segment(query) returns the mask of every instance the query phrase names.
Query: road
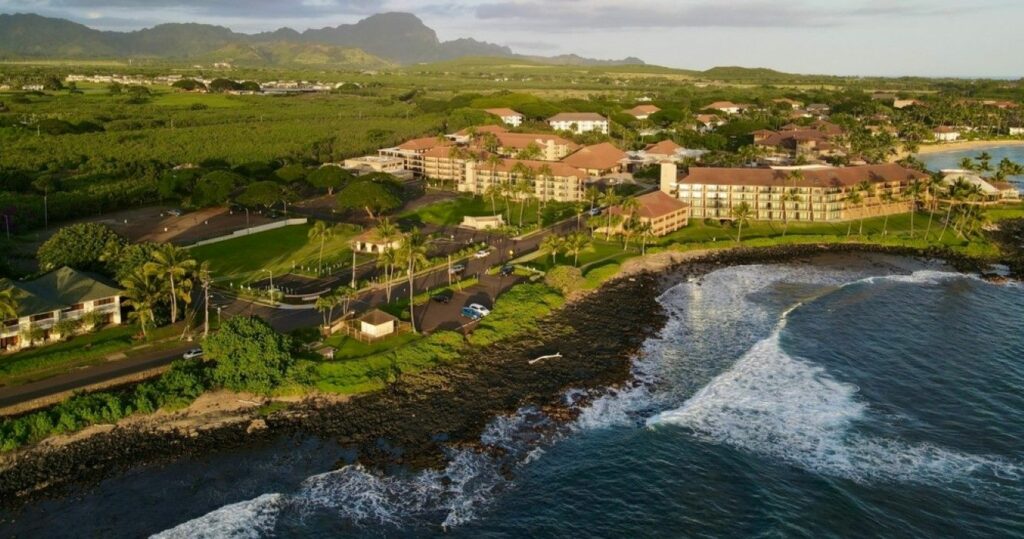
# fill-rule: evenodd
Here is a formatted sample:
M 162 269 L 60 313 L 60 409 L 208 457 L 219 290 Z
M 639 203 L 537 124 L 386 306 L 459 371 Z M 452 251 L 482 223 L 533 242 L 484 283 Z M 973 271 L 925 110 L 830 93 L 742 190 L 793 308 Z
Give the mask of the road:
M 169 364 L 195 345 L 191 342 L 169 350 L 157 351 L 134 358 L 90 367 L 28 384 L 0 388 L 0 408 L 6 407 L 113 380 Z M 217 292 L 211 292 L 212 303 L 221 307 L 214 316 L 228 317 L 242 315 L 256 315 L 268 321 L 277 331 L 285 333 L 301 328 L 317 326 L 322 323 L 322 315 L 314 309 L 277 309 Z M 463 277 L 483 276 L 489 268 L 538 249 L 544 237 L 552 233 L 564 234 L 575 229 L 575 220 L 567 220 L 552 228 L 522 240 L 517 240 L 490 235 L 491 253 L 485 258 L 469 258 Z M 450 284 L 447 266 L 417 276 L 414 281 L 415 295 Z M 387 298 L 383 286 L 364 293 L 357 298 L 353 308 L 359 312 L 386 304 Z M 488 308 L 493 306 L 486 298 L 461 294 L 452 301 L 484 303 Z M 408 283 L 404 282 L 393 287 L 391 293 L 392 297 L 408 297 Z M 498 285 L 488 286 L 490 298 L 507 284 L 500 281 Z M 432 326 L 447 328 L 460 325 L 432 320 Z M 479 241 L 483 237 L 473 236 L 466 238 L 456 238 L 456 244 L 461 240 Z M 424 313 L 416 312 L 417 321 L 422 322 Z

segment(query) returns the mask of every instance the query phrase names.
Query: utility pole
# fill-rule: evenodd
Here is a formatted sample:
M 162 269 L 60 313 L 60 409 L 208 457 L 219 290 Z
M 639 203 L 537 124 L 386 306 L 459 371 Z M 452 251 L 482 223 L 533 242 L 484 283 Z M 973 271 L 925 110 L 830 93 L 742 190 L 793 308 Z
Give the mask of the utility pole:
M 204 294 L 204 321 L 203 338 L 205 339 L 209 333 L 210 322 L 209 301 L 210 298 L 209 289 L 211 283 L 210 274 L 208 269 L 203 269 L 200 274 L 200 278 L 203 286 Z M 218 310 L 218 317 L 219 315 L 219 308 Z
M 351 288 L 356 289 L 356 252 L 353 248 L 352 255 L 353 253 L 352 271 L 351 282 L 350 284 Z

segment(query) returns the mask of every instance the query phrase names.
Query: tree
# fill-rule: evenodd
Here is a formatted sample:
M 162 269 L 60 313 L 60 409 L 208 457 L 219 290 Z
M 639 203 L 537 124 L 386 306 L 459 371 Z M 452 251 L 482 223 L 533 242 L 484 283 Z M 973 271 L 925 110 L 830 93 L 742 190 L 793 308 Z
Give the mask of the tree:
M 140 268 L 136 268 L 132 272 L 125 276 L 120 282 L 125 291 L 126 300 L 125 305 L 132 308 L 128 315 L 130 320 L 137 322 L 144 336 L 148 337 L 147 328 L 155 322 L 155 308 L 166 292 L 163 281 L 155 275 Z
M 578 266 L 578 259 L 580 252 L 591 248 L 592 244 L 592 240 L 585 233 L 576 231 L 570 234 L 564 239 L 564 248 L 566 252 L 573 255 L 574 261 L 574 266 Z
M 85 271 L 106 272 L 108 268 L 104 262 L 104 254 L 109 250 L 111 242 L 123 245 L 124 240 L 112 230 L 104 225 L 96 223 L 80 223 L 61 228 L 37 250 L 37 256 L 42 270 L 47 271 L 66 266 Z
M 234 200 L 243 206 L 258 207 L 262 207 L 269 210 L 272 206 L 282 198 L 282 186 L 276 182 L 267 180 L 269 181 L 260 181 L 249 184 Z
M 620 203 L 621 199 L 613 190 L 609 189 L 601 197 L 600 201 L 601 205 L 605 207 L 606 221 L 606 240 L 610 239 L 611 229 L 611 219 L 612 215 L 609 210 Z
M 14 288 L 9 286 L 0 291 L 0 321 L 13 319 L 18 317 L 18 302 L 14 295 Z
M 384 247 L 381 251 L 378 256 L 377 266 L 384 270 L 384 275 L 386 298 L 387 302 L 390 303 L 392 285 L 392 281 L 394 277 L 397 260 L 397 256 L 392 246 L 401 231 L 389 219 L 385 218 L 376 225 L 376 234 Z
M 315 187 L 327 190 L 328 195 L 333 195 L 335 190 L 343 187 L 349 183 L 354 178 L 352 174 L 346 170 L 340 167 L 332 165 L 324 165 L 308 174 L 305 179 L 307 183 Z
M 178 300 L 180 299 L 186 304 L 191 303 L 191 278 L 195 273 L 197 266 L 196 260 L 189 258 L 187 251 L 171 244 L 164 244 L 152 253 L 152 261 L 144 266 L 145 271 L 169 282 L 169 297 L 171 309 L 171 324 L 175 323 L 177 319 Z
M 642 256 L 646 254 L 646 247 L 648 242 L 653 234 L 653 228 L 650 222 L 645 221 L 636 226 L 636 231 L 640 236 L 642 246 L 641 251 Z
M 915 217 L 924 189 L 922 182 L 915 179 L 908 186 L 904 192 L 907 199 L 911 201 L 911 214 L 910 225 L 911 223 L 910 236 L 912 240 L 915 235 Z
M 321 312 L 323 319 L 323 326 L 327 328 L 333 320 L 333 310 L 337 307 L 340 302 L 340 296 L 336 293 L 332 291 L 321 295 L 316 299 L 315 306 L 316 309 Z
M 32 182 L 33 187 L 44 194 L 44 228 L 48 228 L 48 217 L 49 213 L 48 196 L 50 192 L 57 189 L 60 184 L 55 176 L 49 174 L 45 174 L 40 176 Z
M 738 228 L 737 243 L 742 242 L 742 228 L 751 219 L 753 212 L 749 203 L 742 201 L 732 209 L 732 216 Z
M 266 322 L 257 317 L 236 316 L 224 323 L 218 332 L 212 334 L 203 341 L 204 354 L 206 358 L 217 362 L 212 378 L 224 387 L 234 391 L 247 391 L 267 395 L 285 380 L 287 370 L 294 363 L 290 352 L 291 344 L 289 337 L 276 333 Z
M 564 239 L 553 233 L 546 236 L 542 241 L 541 248 L 549 252 L 552 259 L 552 265 L 556 264 L 559 251 L 561 251 L 563 247 L 563 240 Z
M 207 89 L 206 85 L 193 79 L 182 79 L 174 82 L 171 86 L 174 88 L 186 91 L 206 91 Z
M 585 282 L 580 269 L 572 266 L 557 266 L 547 271 L 544 277 L 545 284 L 559 291 L 564 295 L 568 296 L 580 290 Z
M 339 192 L 337 198 L 339 210 L 364 210 L 371 219 L 375 219 L 375 213 L 390 211 L 400 207 L 403 200 L 387 187 L 375 181 L 362 180 L 351 183 Z
M 867 211 L 867 206 L 869 199 L 869 194 L 874 192 L 875 188 L 874 184 L 867 180 L 863 180 L 855 186 L 856 190 L 862 193 L 862 210 L 859 222 L 859 230 L 858 235 L 863 237 L 863 226 Z
M 309 230 L 307 236 L 312 241 L 319 241 L 318 274 L 322 273 L 322 263 L 323 253 L 326 241 L 334 236 L 334 228 L 323 221 L 316 221 Z
M 210 325 L 209 321 L 210 309 L 210 305 L 209 301 L 210 297 L 209 289 L 213 281 L 209 261 L 203 261 L 200 265 L 197 274 L 203 289 L 203 306 L 204 310 L 203 331 L 203 339 L 209 335 Z
M 305 181 L 310 173 L 303 165 L 295 163 L 282 166 L 275 171 L 274 172 L 274 179 L 275 179 L 286 184 L 292 184 Z
M 405 262 L 408 273 L 408 278 L 410 306 L 410 320 L 413 332 L 416 332 L 416 325 L 414 309 L 414 280 L 415 272 L 420 268 L 428 264 L 428 260 L 426 255 L 427 249 L 424 241 L 418 230 L 414 229 L 403 236 L 403 243 L 400 251 L 401 255 L 400 258 Z
M 223 78 L 217 78 L 210 82 L 208 87 L 211 92 L 220 93 L 231 91 L 238 91 L 242 89 L 241 85 L 235 81 Z
M 246 183 L 245 178 L 236 173 L 223 170 L 216 170 L 201 177 L 196 183 L 191 200 L 193 205 L 199 207 L 204 207 L 222 205 L 227 202 L 236 188 Z
M 863 199 L 860 191 L 855 189 L 848 192 L 844 199 L 845 204 L 847 208 L 860 205 Z M 847 239 L 852 235 L 852 219 L 848 219 L 848 228 Z
M 628 197 L 622 201 L 620 206 L 624 219 L 622 227 L 624 243 L 623 251 L 627 251 L 629 241 L 634 231 L 635 219 L 636 213 L 640 207 L 639 203 L 635 197 Z

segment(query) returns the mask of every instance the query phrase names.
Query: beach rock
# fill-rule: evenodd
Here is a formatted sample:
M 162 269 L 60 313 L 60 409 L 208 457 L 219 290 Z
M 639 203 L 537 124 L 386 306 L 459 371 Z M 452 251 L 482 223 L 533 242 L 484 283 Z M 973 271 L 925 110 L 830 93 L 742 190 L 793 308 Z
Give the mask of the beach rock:
M 266 421 L 262 419 L 253 419 L 249 424 L 246 430 L 246 434 L 253 434 L 254 432 L 266 430 L 268 427 Z

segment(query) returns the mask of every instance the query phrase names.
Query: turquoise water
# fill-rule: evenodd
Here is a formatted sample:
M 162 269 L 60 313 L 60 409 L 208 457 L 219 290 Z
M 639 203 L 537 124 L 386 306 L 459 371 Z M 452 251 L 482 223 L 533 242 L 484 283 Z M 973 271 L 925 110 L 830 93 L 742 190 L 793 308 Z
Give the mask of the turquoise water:
M 897 272 L 882 264 L 862 268 L 774 265 L 725 268 L 694 282 L 679 282 L 659 299 L 671 317 L 660 337 L 651 339 L 634 362 L 635 383 L 623 389 L 564 395 L 581 413 L 572 425 L 552 432 L 543 413 L 529 409 L 493 421 L 481 441 L 504 450 L 501 457 L 452 449 L 452 462 L 446 470 L 386 477 L 351 466 L 322 474 L 341 456 L 333 444 L 310 441 L 132 472 L 72 499 L 40 503 L 26 509 L 8 529 L 12 535 L 134 537 L 160 532 L 161 537 L 327 537 L 350 536 L 559 537 L 882 537 L 1007 537 L 1024 535 L 1024 288 L 1017 284 L 1001 286 L 937 269 Z
M 1007 158 L 1019 164 L 1024 164 L 1024 146 L 995 146 L 969 150 L 960 150 L 917 156 L 930 170 L 937 171 L 943 169 L 960 168 L 960 162 L 964 157 L 975 158 L 984 151 L 992 156 L 991 164 L 994 169 L 1003 158 Z M 1020 189 L 1024 190 L 1024 176 L 1016 176 L 1008 179 Z

